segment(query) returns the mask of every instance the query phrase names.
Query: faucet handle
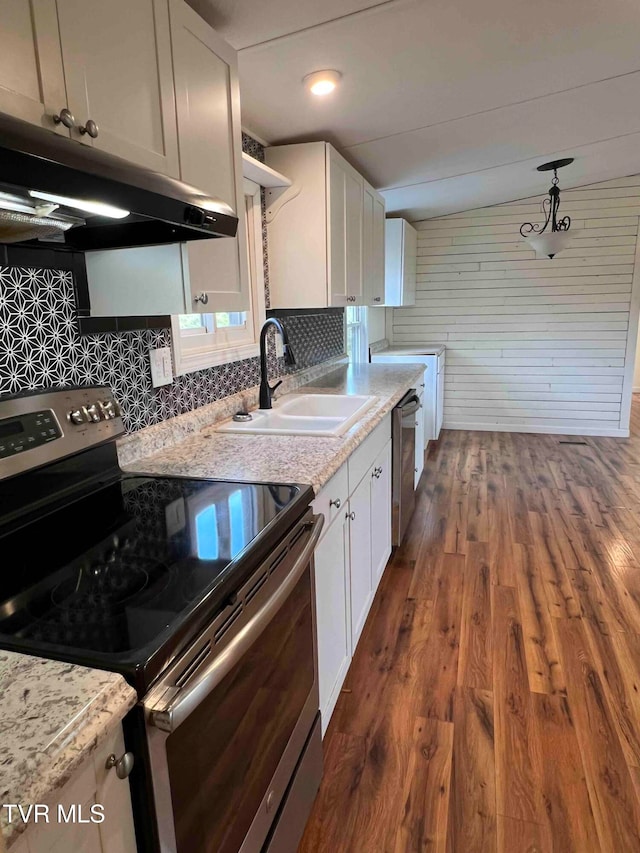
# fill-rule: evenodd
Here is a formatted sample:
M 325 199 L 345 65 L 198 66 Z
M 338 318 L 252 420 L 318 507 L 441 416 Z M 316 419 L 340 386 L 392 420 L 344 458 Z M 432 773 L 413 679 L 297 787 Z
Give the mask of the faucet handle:
M 275 392 L 278 387 L 282 384 L 282 380 L 277 381 L 274 385 L 270 387 L 270 392 L 273 393 Z

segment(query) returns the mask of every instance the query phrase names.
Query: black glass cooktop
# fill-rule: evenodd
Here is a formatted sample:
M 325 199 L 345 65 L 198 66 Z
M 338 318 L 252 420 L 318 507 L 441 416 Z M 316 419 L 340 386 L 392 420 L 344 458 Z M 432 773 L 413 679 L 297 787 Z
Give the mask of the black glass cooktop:
M 164 666 L 205 622 L 209 621 L 235 587 L 240 585 L 304 510 L 312 497 L 306 487 L 166 478 L 126 476 L 0 537 L 0 646 L 122 672 L 139 690 L 145 690 Z

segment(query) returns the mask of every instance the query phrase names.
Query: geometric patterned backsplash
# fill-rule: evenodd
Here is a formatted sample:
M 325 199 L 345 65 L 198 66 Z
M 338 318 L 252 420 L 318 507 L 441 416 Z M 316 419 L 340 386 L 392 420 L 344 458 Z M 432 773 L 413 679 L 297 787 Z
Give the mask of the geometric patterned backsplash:
M 176 377 L 170 385 L 155 389 L 151 385 L 148 348 L 171 345 L 171 332 L 167 329 L 95 334 L 80 336 L 77 330 L 75 295 L 72 274 L 68 271 L 0 266 L 0 395 L 50 386 L 97 383 L 109 385 L 122 406 L 125 428 L 131 432 L 253 386 L 259 383 L 259 358 L 251 358 Z M 286 328 L 297 363 L 289 372 L 319 363 L 344 353 L 343 312 L 320 311 L 313 314 L 287 315 L 280 318 Z M 281 362 L 272 374 L 285 372 Z

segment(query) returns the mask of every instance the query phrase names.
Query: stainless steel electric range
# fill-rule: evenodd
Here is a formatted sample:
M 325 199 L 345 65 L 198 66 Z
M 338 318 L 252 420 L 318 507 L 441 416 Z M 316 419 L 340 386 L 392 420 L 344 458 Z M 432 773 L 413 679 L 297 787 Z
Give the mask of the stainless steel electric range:
M 139 850 L 167 853 L 294 853 L 320 780 L 322 762 L 319 720 L 313 552 L 324 520 L 309 509 L 314 493 L 307 486 L 127 475 L 118 467 L 115 440 L 123 431 L 119 408 L 108 387 L 47 390 L 0 399 L 0 647 L 119 672 L 136 688 L 140 702 L 124 721 L 127 746 L 135 758 L 130 778 Z

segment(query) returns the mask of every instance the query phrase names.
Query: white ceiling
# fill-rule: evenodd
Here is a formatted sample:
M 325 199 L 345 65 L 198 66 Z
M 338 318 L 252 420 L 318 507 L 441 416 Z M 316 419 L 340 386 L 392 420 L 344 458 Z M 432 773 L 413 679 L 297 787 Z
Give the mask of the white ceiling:
M 271 143 L 317 139 L 331 140 L 386 196 L 388 209 L 415 220 L 546 192 L 549 177 L 534 171 L 539 163 L 560 155 L 576 156 L 576 163 L 562 173 L 561 186 L 574 186 L 640 172 L 640 2 L 636 0 L 482 0 L 391 0 L 379 4 L 365 0 L 243 0 L 189 0 L 209 7 L 209 15 L 223 36 L 239 48 L 243 123 Z M 324 68 L 336 68 L 344 74 L 340 88 L 326 99 L 313 99 L 300 83 L 307 73 Z

